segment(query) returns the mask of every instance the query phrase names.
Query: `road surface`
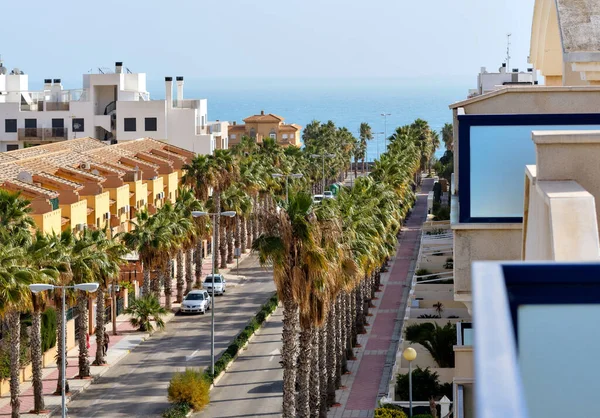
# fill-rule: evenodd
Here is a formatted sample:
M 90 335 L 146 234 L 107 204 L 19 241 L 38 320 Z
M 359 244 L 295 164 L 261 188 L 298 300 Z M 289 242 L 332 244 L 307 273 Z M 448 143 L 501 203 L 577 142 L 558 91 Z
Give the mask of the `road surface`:
M 159 417 L 169 405 L 167 398 L 167 387 L 173 372 L 183 370 L 187 367 L 206 368 L 210 363 L 210 333 L 211 317 L 209 313 L 204 315 L 178 316 L 169 322 L 165 331 L 157 333 L 148 340 L 140 345 L 93 385 L 70 403 L 68 407 L 70 417 L 90 418 L 95 417 L 109 418 L 126 417 Z M 255 257 L 249 257 L 240 264 L 240 273 L 248 278 L 243 284 L 228 290 L 224 296 L 215 298 L 215 350 L 216 356 L 224 350 L 275 290 L 271 271 L 266 271 L 260 267 Z

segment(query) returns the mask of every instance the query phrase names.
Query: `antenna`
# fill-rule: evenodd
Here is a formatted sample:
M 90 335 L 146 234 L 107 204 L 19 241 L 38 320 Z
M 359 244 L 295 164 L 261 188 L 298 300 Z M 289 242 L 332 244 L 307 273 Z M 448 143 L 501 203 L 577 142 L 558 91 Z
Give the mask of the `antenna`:
M 510 47 L 511 45 L 510 38 L 512 35 L 513 34 L 509 33 L 507 35 L 507 44 L 506 61 L 507 71 L 511 71 L 510 68 L 510 57 L 511 59 L 510 52 Z

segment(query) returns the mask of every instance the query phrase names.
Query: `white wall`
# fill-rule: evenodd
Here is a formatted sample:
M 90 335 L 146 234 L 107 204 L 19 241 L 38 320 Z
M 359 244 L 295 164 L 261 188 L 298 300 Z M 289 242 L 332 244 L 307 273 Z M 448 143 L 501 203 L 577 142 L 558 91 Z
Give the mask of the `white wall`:
M 161 140 L 167 139 L 167 125 L 165 121 L 166 109 L 166 102 L 163 100 L 155 100 L 153 101 L 117 102 L 117 108 L 116 112 L 117 118 L 117 136 L 118 140 L 131 140 L 143 137 L 150 137 Z M 157 117 L 157 131 L 145 132 L 145 117 Z M 136 132 L 124 132 L 124 118 L 136 118 Z

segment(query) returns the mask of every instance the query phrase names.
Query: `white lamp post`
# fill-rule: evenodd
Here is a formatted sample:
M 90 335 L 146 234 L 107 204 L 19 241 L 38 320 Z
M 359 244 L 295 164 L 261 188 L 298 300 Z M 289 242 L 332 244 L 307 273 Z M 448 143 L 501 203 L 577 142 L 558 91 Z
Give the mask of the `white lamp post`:
M 336 154 L 324 153 L 322 154 L 310 154 L 311 158 L 322 158 L 322 193 L 324 194 L 325 189 L 324 162 L 326 157 L 329 158 L 334 158 Z
M 417 355 L 416 350 L 411 347 L 407 347 L 403 352 L 403 356 L 409 363 L 409 417 L 412 418 L 413 414 L 412 403 L 412 362 L 416 359 Z
M 375 132 L 374 135 L 376 135 L 377 151 L 377 158 L 378 160 L 380 156 L 379 145 L 379 135 L 384 135 L 384 132 Z
M 213 281 L 211 291 L 211 372 L 214 380 L 214 366 L 215 362 L 214 355 L 214 336 L 215 332 L 214 311 L 214 292 L 215 284 L 214 286 L 215 268 L 215 251 L 218 249 L 212 248 L 212 279 Z M 218 232 L 215 227 L 216 223 L 216 216 L 234 217 L 237 213 L 234 211 L 226 211 L 218 213 L 211 213 L 200 211 L 192 211 L 191 213 L 193 217 L 212 216 L 213 220 L 213 238 L 212 245 L 216 240 L 216 235 Z
M 66 395 L 65 391 L 66 387 L 66 337 L 65 339 L 66 331 L 66 310 L 65 289 L 71 289 L 80 290 L 88 292 L 95 292 L 98 288 L 100 284 L 93 282 L 95 283 L 84 283 L 71 286 L 56 286 L 49 284 L 32 284 L 28 286 L 33 293 L 38 293 L 44 291 L 56 289 L 62 289 L 62 326 L 61 324 L 62 340 L 61 367 L 62 375 L 61 389 L 62 403 L 62 417 L 67 418 Z
M 298 179 L 303 177 L 303 174 L 299 173 L 295 174 L 288 174 L 284 175 L 284 174 L 273 173 L 272 176 L 274 178 L 285 178 L 286 186 L 286 205 L 289 201 L 289 183 L 288 179 L 291 178 L 289 177 Z
M 387 149 L 387 116 L 391 116 L 391 113 L 381 113 L 381 117 L 382 115 L 384 118 L 384 132 L 385 136 L 384 140 L 386 147 L 386 151 Z

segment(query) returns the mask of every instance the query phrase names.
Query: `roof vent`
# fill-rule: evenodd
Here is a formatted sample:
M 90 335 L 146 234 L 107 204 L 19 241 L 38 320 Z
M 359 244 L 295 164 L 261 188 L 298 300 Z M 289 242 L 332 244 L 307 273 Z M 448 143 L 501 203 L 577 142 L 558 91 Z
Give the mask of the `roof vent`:
M 23 171 L 19 173 L 17 177 L 17 180 L 27 183 L 32 184 L 33 182 L 33 178 L 31 173 L 26 171 Z
M 265 114 L 263 109 L 262 111 L 261 109 L 261 115 L 264 115 Z
M 533 72 L 533 68 L 528 68 L 527 71 L 529 72 Z
M 503 63 L 502 66 L 504 68 L 506 68 L 506 63 Z
M 62 83 L 61 82 L 61 79 L 55 79 L 54 78 L 53 83 L 58 84 Z
M 518 68 L 514 68 L 513 67 L 512 72 L 516 73 L 520 71 L 519 70 Z
M 89 170 L 91 167 L 89 163 L 87 162 L 83 162 L 80 164 L 80 168 L 84 170 Z

